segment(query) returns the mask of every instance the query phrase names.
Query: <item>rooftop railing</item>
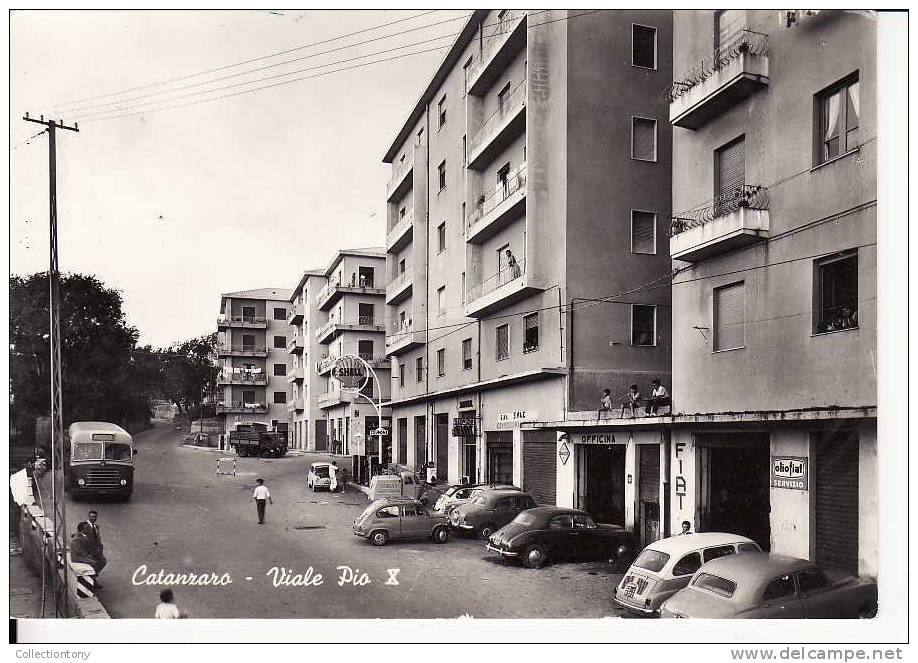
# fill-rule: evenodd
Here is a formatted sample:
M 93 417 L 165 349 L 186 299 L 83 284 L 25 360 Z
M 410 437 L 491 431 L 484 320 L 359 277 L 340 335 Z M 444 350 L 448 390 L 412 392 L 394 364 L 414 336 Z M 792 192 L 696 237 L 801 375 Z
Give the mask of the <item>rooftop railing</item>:
M 524 77 L 506 96 L 499 98 L 497 109 L 486 119 L 479 130 L 473 135 L 468 144 L 467 151 L 470 155 L 489 138 L 495 134 L 506 118 L 516 112 L 526 101 L 526 78 Z
M 481 32 L 481 45 L 480 53 L 476 54 L 473 62 L 469 67 L 469 80 L 475 79 L 479 72 L 503 43 L 507 35 L 511 33 L 519 20 L 527 14 L 526 10 L 520 9 L 509 9 L 499 19 L 496 15 L 487 23 L 482 25 Z
M 509 197 L 526 186 L 527 172 L 526 163 L 522 163 L 515 171 L 508 174 L 507 178 L 501 182 L 493 189 L 479 197 L 476 206 L 466 214 L 466 230 L 470 229 L 474 224 L 486 216 Z
M 702 206 L 682 212 L 672 217 L 670 235 L 675 236 L 692 228 L 701 226 L 723 216 L 742 208 L 758 210 L 767 210 L 768 206 L 767 188 L 762 186 L 745 184 L 709 201 Z
M 525 259 L 511 266 L 506 267 L 495 274 L 472 286 L 467 290 L 466 303 L 471 302 L 490 293 L 504 285 L 512 282 L 521 277 L 525 274 Z
M 768 56 L 767 35 L 747 29 L 743 29 L 734 33 L 722 42 L 713 52 L 710 57 L 704 58 L 681 76 L 674 82 L 667 92 L 666 97 L 669 102 L 674 101 L 724 68 L 737 58 L 746 53 L 759 56 Z

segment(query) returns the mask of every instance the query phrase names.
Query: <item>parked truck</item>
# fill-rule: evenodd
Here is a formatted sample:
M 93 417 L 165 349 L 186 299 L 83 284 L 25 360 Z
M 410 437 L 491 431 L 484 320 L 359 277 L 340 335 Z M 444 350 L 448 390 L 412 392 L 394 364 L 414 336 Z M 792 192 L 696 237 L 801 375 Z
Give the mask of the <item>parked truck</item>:
M 282 457 L 287 453 L 288 447 L 287 431 L 269 431 L 266 426 L 254 424 L 241 424 L 229 433 L 229 444 L 234 447 L 238 455 L 248 457 L 256 456 L 263 457 Z

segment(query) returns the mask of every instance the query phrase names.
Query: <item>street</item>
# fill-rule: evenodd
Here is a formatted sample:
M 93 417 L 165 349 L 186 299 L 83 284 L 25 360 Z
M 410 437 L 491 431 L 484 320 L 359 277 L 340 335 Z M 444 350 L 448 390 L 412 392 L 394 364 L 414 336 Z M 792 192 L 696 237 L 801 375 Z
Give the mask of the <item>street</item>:
M 229 454 L 181 446 L 185 434 L 164 421 L 154 421 L 154 428 L 134 436 L 137 449 L 134 494 L 129 502 L 89 500 L 67 502 L 68 530 L 73 530 L 91 508 L 98 510 L 108 564 L 102 574 L 98 596 L 113 618 L 151 618 L 162 586 L 140 584 L 147 575 L 178 573 L 229 575 L 231 584 L 199 586 L 172 585 L 178 606 L 192 618 L 444 618 L 466 616 L 481 618 L 592 618 L 621 615 L 611 602 L 611 591 L 621 578 L 605 563 L 556 564 L 536 571 L 504 564 L 485 550 L 483 542 L 454 534 L 444 546 L 428 541 L 393 542 L 379 549 L 352 535 L 350 524 L 366 505 L 365 495 L 353 490 L 343 494 L 314 493 L 305 486 L 306 469 L 318 455 L 289 455 L 279 459 L 237 458 L 236 476 L 216 476 L 216 460 Z M 258 526 L 252 495 L 256 478 L 263 477 L 275 503 L 268 506 L 266 524 Z M 313 567 L 310 586 L 274 585 L 283 572 L 269 573 L 272 567 L 285 568 L 290 574 L 304 574 Z M 349 567 L 352 572 L 341 587 L 339 567 Z M 396 584 L 388 584 L 391 569 L 397 569 Z

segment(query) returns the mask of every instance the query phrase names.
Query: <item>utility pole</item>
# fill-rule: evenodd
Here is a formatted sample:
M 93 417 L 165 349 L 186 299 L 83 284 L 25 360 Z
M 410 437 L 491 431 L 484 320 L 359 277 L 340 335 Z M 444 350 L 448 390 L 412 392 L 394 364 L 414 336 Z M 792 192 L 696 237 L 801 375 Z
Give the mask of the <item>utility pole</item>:
M 50 268 L 49 272 L 50 306 L 51 394 L 51 495 L 53 507 L 53 555 L 51 560 L 54 584 L 55 616 L 61 618 L 69 618 L 69 602 L 66 551 L 66 518 L 63 492 L 64 484 L 64 465 L 65 461 L 62 416 L 60 337 L 59 313 L 60 303 L 60 274 L 58 265 L 56 175 L 56 129 L 78 132 L 78 125 L 66 126 L 62 120 L 44 119 L 43 115 L 38 119 L 31 118 L 27 112 L 23 118 L 27 122 L 45 125 L 49 138 L 49 204 Z

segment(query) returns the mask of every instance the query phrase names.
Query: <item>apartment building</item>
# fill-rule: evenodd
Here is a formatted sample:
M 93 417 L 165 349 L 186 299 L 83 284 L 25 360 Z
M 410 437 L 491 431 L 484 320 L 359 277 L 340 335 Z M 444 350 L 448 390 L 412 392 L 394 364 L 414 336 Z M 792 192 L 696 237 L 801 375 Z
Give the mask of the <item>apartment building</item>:
M 288 431 L 288 374 L 289 368 L 287 347 L 288 313 L 291 290 L 282 288 L 260 288 L 221 294 L 220 315 L 217 320 L 218 340 L 217 355 L 220 366 L 217 382 L 216 415 L 223 420 L 223 429 L 226 434 L 240 424 L 261 424 L 270 430 Z
M 685 71 L 677 71 L 670 94 L 670 120 L 673 126 L 673 217 L 669 252 L 680 271 L 673 281 L 673 393 L 677 412 L 672 433 L 673 522 L 690 521 L 695 529 L 740 531 L 776 551 L 874 576 L 877 571 L 878 511 L 876 337 L 876 264 L 877 126 L 875 20 L 865 11 L 676 11 L 674 23 L 674 55 Z
M 315 335 L 315 323 L 319 318 L 319 311 L 316 305 L 316 294 L 326 285 L 324 270 L 306 270 L 294 288 L 290 299 L 288 323 L 289 327 L 287 349 L 290 359 L 290 368 L 287 379 L 290 386 L 287 406 L 291 421 L 290 447 L 310 451 L 327 451 L 326 423 L 323 412 L 318 408 L 317 399 L 320 381 L 316 365 L 315 357 L 321 356 L 325 346 L 321 345 Z M 323 381 L 321 391 L 325 391 Z
M 539 503 L 590 506 L 604 522 L 626 522 L 622 487 L 634 472 L 621 444 L 577 444 L 575 461 L 559 457 L 557 430 L 533 424 L 566 420 L 569 411 L 596 410 L 603 388 L 622 396 L 633 382 L 646 386 L 656 376 L 669 383 L 671 341 L 668 243 L 671 179 L 671 128 L 663 92 L 671 82 L 671 12 L 634 10 L 582 12 L 507 10 L 474 12 L 402 125 L 383 159 L 393 170 L 387 189 L 386 302 L 386 350 L 392 361 L 393 460 L 445 481 L 510 481 L 532 492 Z M 659 459 L 663 454 L 658 435 L 651 444 Z M 566 473 L 577 466 L 573 488 Z
M 387 409 L 382 409 L 383 419 L 381 423 L 372 402 L 385 405 L 390 397 L 389 363 L 385 353 L 385 250 L 381 248 L 339 250 L 323 273 L 326 283 L 315 295 L 316 320 L 313 334 L 319 347 L 315 356 L 315 370 L 320 382 L 315 401 L 325 421 L 325 429 L 333 453 L 357 456 L 367 466 L 380 457 L 379 438 L 370 433 L 380 427 L 390 429 Z M 365 360 L 375 374 L 359 394 L 344 392 L 332 374 L 336 359 L 346 354 L 356 355 Z M 391 458 L 391 435 L 382 438 L 384 460 Z M 362 466 L 353 468 L 357 478 L 365 476 L 366 467 Z

